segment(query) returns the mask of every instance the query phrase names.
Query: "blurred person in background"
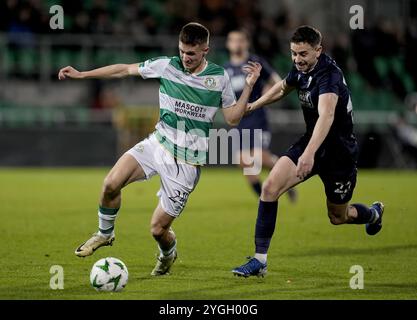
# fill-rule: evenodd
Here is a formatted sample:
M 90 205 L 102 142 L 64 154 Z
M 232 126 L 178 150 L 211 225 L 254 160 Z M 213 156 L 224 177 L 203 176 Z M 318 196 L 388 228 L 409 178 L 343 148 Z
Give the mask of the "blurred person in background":
M 405 110 L 398 113 L 393 123 L 393 127 L 396 138 L 397 138 L 404 155 L 407 155 L 413 163 L 413 165 L 417 165 L 417 127 L 415 126 L 415 122 L 417 115 L 417 91 L 412 93 L 408 94 L 405 100 Z M 406 161 L 408 166 L 410 161 Z M 414 117 L 414 125 L 412 120 Z M 409 113 L 410 110 L 413 113 Z
M 249 52 L 250 44 L 250 38 L 248 32 L 242 29 L 239 29 L 228 32 L 226 46 L 230 55 L 229 60 L 224 66 L 230 78 L 232 87 L 238 99 L 242 93 L 245 85 L 246 74 L 242 69 L 249 61 L 256 61 L 262 65 L 260 76 L 254 87 L 248 102 L 252 102 L 256 100 L 276 83 L 281 80 L 280 76 L 273 69 L 265 59 L 253 54 Z M 272 154 L 270 150 L 271 136 L 267 116 L 267 112 L 264 108 L 260 108 L 244 116 L 237 127 L 240 134 L 240 139 L 239 150 L 233 150 L 233 156 L 237 158 L 239 165 L 243 168 L 253 166 L 249 159 L 262 159 L 262 167 L 271 170 L 278 159 L 276 155 Z M 259 175 L 246 175 L 247 180 L 255 193 L 259 196 L 261 195 L 262 183 Z M 250 132 L 248 145 L 243 143 L 243 137 L 242 130 L 246 129 Z M 297 195 L 295 189 L 290 189 L 287 194 L 292 202 L 296 201 Z M 255 148 L 254 143 L 255 140 L 259 141 L 260 148 Z M 256 129 L 262 130 L 261 136 L 256 134 Z

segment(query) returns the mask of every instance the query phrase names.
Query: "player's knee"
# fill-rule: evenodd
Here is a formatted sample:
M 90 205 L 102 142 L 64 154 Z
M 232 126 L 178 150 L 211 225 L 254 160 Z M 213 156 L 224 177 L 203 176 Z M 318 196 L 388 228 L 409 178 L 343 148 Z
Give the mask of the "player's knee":
M 103 184 L 103 193 L 106 195 L 113 195 L 117 194 L 120 190 L 120 188 L 117 183 L 113 178 L 108 176 L 108 177 L 105 178 Z
M 346 217 L 341 215 L 338 215 L 333 212 L 329 211 L 328 214 L 331 224 L 336 225 L 338 225 L 346 223 Z
M 266 179 L 262 185 L 262 198 L 266 200 L 274 201 L 274 200 L 278 199 L 280 189 L 269 179 Z
M 335 205 L 328 202 L 327 207 L 328 205 L 328 218 L 329 216 L 330 221 L 333 225 L 337 225 L 344 224 L 348 222 L 348 207 L 343 205 Z
M 164 234 L 167 230 L 159 223 L 157 222 L 153 222 L 155 223 L 151 223 L 151 233 L 154 238 L 154 239 L 159 240 Z

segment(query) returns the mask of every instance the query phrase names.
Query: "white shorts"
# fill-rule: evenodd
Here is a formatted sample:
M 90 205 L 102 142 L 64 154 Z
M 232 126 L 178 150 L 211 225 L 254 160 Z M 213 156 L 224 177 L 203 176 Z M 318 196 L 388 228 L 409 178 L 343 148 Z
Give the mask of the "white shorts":
M 148 180 L 155 175 L 159 174 L 161 182 L 161 187 L 157 194 L 160 199 L 160 204 L 166 213 L 174 217 L 178 217 L 183 210 L 190 194 L 194 189 L 198 182 L 200 175 L 200 167 L 189 164 L 176 159 L 159 143 L 153 134 L 137 144 L 132 148 L 126 152 L 134 157 L 145 172 L 145 178 L 141 180 Z

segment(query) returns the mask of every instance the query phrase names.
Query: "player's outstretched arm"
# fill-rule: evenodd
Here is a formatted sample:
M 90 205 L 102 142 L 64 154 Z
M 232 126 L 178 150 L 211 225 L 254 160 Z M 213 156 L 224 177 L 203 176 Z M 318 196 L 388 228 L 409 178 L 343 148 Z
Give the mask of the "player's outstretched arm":
M 61 69 L 58 74 L 58 79 L 61 80 L 68 78 L 75 79 L 87 79 L 91 78 L 98 79 L 121 78 L 131 75 L 139 75 L 138 64 L 136 63 L 134 64 L 117 64 L 111 65 L 88 71 L 83 71 L 81 72 L 70 66 L 65 67 Z
M 287 84 L 285 79 L 282 80 L 276 83 L 266 92 L 259 99 L 248 105 L 247 112 L 251 112 L 257 109 L 281 99 L 284 97 L 294 89 L 294 87 L 292 87 Z
M 258 63 L 249 61 L 248 64 L 243 67 L 243 71 L 247 74 L 246 78 L 246 82 L 242 93 L 239 99 L 235 105 L 222 109 L 224 117 L 227 123 L 232 126 L 235 126 L 239 123 L 247 108 L 247 104 L 254 85 L 259 77 L 262 66 Z

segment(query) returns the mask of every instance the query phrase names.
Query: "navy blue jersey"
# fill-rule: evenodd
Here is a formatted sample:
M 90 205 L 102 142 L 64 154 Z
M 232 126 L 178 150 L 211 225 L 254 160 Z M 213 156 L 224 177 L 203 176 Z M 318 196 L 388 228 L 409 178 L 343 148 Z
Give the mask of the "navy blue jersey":
M 335 93 L 338 97 L 335 114 L 334 121 L 328 134 L 322 145 L 324 147 L 329 144 L 333 146 L 343 144 L 350 149 L 356 144 L 356 140 L 353 134 L 352 111 L 352 107 L 349 90 L 344 79 L 343 73 L 332 58 L 323 53 L 319 57 L 317 65 L 309 73 L 304 73 L 297 70 L 295 65 L 286 77 L 286 83 L 291 86 L 297 89 L 300 102 L 303 112 L 306 125 L 306 138 L 310 138 L 318 118 L 318 103 L 319 95 L 326 93 Z
M 248 102 L 252 102 L 258 99 L 262 94 L 263 88 L 270 78 L 274 71 L 266 61 L 260 57 L 251 54 L 247 60 L 250 61 L 259 62 L 262 66 L 260 76 L 254 86 Z M 235 65 L 227 62 L 224 66 L 230 78 L 232 86 L 238 100 L 242 93 L 245 85 L 246 74 L 242 71 L 242 67 L 248 62 L 246 60 L 243 64 Z M 243 117 L 239 123 L 238 128 L 244 128 L 253 129 L 257 128 L 261 129 L 268 130 L 268 123 L 265 108 L 259 108 L 248 115 Z

